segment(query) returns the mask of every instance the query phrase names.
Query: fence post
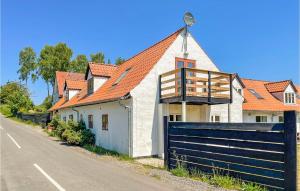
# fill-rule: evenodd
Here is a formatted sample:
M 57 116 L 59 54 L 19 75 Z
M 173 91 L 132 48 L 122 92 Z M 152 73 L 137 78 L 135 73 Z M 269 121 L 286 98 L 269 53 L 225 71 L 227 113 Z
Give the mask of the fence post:
M 285 153 L 285 158 L 284 156 L 285 161 L 284 178 L 285 190 L 292 191 L 296 191 L 297 183 L 297 177 L 296 179 L 297 171 L 297 158 L 296 160 L 297 155 L 297 151 L 296 132 L 296 112 L 294 111 L 285 111 L 284 114 L 284 133 Z
M 163 121 L 164 127 L 164 166 L 168 168 L 166 169 L 169 169 L 169 154 L 168 149 L 169 145 L 168 134 L 168 116 L 164 116 L 163 120 L 164 122 Z

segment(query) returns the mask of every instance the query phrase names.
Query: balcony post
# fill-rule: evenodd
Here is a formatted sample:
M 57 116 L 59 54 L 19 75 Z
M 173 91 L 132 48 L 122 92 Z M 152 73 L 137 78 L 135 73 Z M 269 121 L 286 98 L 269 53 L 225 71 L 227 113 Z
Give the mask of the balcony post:
M 208 71 L 208 101 L 210 104 L 211 100 L 211 73 L 212 72 Z
M 232 103 L 232 82 L 233 78 L 232 80 L 232 74 L 229 75 L 230 81 L 230 103 Z
M 181 93 L 182 101 L 186 101 L 186 68 L 181 68 Z
M 162 92 L 161 91 L 161 80 L 162 76 L 160 74 L 159 77 L 159 82 L 158 86 L 159 96 L 159 102 L 161 103 Z
M 186 122 L 186 101 L 182 101 L 182 122 Z

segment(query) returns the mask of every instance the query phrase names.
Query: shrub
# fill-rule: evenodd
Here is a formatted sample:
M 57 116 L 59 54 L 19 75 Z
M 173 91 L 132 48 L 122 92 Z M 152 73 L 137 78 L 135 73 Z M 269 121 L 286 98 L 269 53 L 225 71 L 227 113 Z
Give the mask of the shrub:
M 55 135 L 64 140 L 62 136 L 62 135 L 64 132 L 68 127 L 68 125 L 62 121 L 59 121 L 57 126 L 55 130 L 54 131 Z
M 172 154 L 175 156 L 176 160 L 176 168 L 172 169 L 171 172 L 173 175 L 181 177 L 187 177 L 189 176 L 189 172 L 186 167 L 186 165 L 183 161 L 185 160 L 185 157 L 182 156 L 181 158 L 177 156 L 175 152 Z
M 82 137 L 82 139 L 80 145 L 87 145 L 85 144 L 94 145 L 95 143 L 95 135 L 89 130 L 91 129 L 85 129 L 81 131 Z
M 62 137 L 65 141 L 66 140 L 68 144 L 77 145 L 79 145 L 81 143 L 82 139 L 82 135 L 80 131 L 78 132 L 77 132 L 70 128 L 68 128 L 63 132 Z
M 57 115 L 55 115 L 52 119 L 50 123 L 49 122 L 49 126 L 54 127 L 52 128 L 56 129 L 58 125 L 60 120 L 59 119 Z

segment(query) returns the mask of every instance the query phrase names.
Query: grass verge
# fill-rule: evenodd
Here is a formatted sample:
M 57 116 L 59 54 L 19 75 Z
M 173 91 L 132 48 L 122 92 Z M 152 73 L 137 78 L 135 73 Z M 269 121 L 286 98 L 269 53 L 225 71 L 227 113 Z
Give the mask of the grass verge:
M 185 164 L 181 162 L 177 162 L 177 167 L 173 169 L 170 170 L 171 173 L 176 176 L 190 178 L 194 180 L 208 183 L 208 184 L 227 189 L 237 190 L 246 191 L 267 191 L 267 189 L 253 183 L 244 182 L 238 179 L 231 177 L 227 175 L 221 175 L 221 173 L 216 170 L 213 171 L 213 174 L 207 174 L 201 171 L 196 169 L 192 169 L 191 171 L 187 170 L 186 166 Z
M 118 153 L 118 152 L 106 149 L 102 147 L 93 145 L 92 145 L 87 144 L 82 147 L 89 151 L 100 155 L 105 155 L 114 157 L 118 159 L 118 160 L 127 161 L 133 162 L 135 160 L 127 155 Z

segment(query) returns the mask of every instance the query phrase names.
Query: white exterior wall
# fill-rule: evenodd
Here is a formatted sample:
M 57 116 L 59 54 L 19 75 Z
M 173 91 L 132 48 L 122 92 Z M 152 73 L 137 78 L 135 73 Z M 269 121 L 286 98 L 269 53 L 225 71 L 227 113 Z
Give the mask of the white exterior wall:
M 181 34 L 168 49 L 151 71 L 146 76 L 142 81 L 131 93 L 133 100 L 133 157 L 156 155 L 161 155 L 163 152 L 163 115 L 169 115 L 170 110 L 162 104 L 159 104 L 158 80 L 159 80 L 158 76 L 161 74 L 175 69 L 175 57 L 191 59 L 196 61 L 196 68 L 214 71 L 219 71 L 216 66 L 209 58 L 193 38 L 190 34 L 187 40 L 188 54 L 186 58 L 182 49 L 183 35 Z M 193 120 L 197 118 L 198 114 L 191 115 L 187 114 L 188 119 Z M 193 107 L 187 106 L 188 110 Z M 197 107 L 192 108 L 197 111 Z M 190 110 L 191 114 L 192 109 Z
M 283 116 L 283 112 L 261 111 L 243 111 L 243 122 L 248 123 L 256 123 L 256 116 L 267 116 L 267 123 L 278 123 L 279 121 L 279 116 Z
M 110 103 L 96 104 L 87 106 L 83 106 L 74 108 L 74 109 L 79 111 L 78 116 L 82 115 L 87 128 L 88 128 L 88 115 L 93 115 L 93 127 L 91 130 L 95 135 L 96 140 L 96 144 L 100 146 L 110 150 L 114 150 L 120 153 L 129 154 L 128 123 L 129 125 L 128 114 L 128 110 L 123 107 L 117 102 L 108 102 Z M 60 114 L 62 120 L 65 115 L 68 121 L 68 115 L 73 114 L 75 122 L 77 119 L 77 112 L 73 111 L 74 110 L 67 108 L 69 109 L 63 109 L 59 111 L 59 116 Z M 102 114 L 108 114 L 108 130 L 102 130 Z M 131 100 L 125 100 L 121 103 L 125 105 L 131 106 Z

